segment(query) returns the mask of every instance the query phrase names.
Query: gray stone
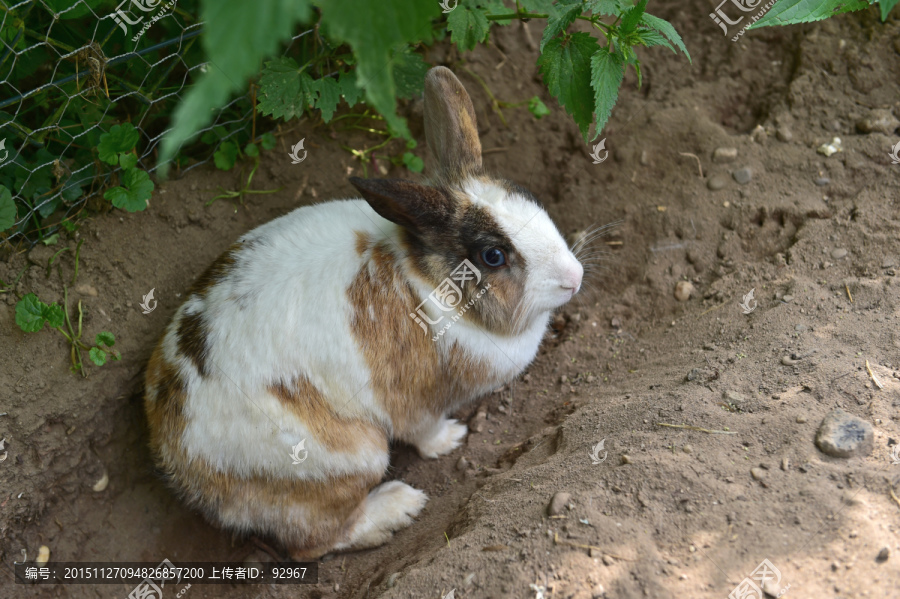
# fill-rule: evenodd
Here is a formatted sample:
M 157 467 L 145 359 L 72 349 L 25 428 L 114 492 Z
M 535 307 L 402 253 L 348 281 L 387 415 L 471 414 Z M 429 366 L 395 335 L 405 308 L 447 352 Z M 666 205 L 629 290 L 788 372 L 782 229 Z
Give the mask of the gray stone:
M 727 184 L 727 180 L 723 176 L 715 175 L 708 179 L 707 183 L 707 187 L 711 190 L 716 191 L 723 189 Z
M 876 557 L 877 562 L 884 562 L 888 560 L 890 553 L 890 549 L 887 547 L 883 547 L 879 552 Z
M 815 185 L 820 186 L 825 186 L 829 184 L 830 183 L 830 179 L 826 177 L 819 177 L 821 178 L 816 178 L 814 181 Z
M 752 178 L 752 171 L 749 167 L 745 167 L 740 169 L 735 170 L 732 174 L 732 176 L 737 183 L 742 184 L 746 184 L 750 182 Z
M 750 469 L 750 473 L 753 478 L 758 481 L 762 481 L 766 476 L 766 471 L 761 468 L 755 467 Z
M 689 300 L 694 290 L 692 283 L 685 281 L 678 281 L 674 288 L 674 296 L 678 302 L 685 302 Z
M 731 390 L 727 390 L 723 392 L 723 398 L 731 403 L 741 403 L 746 401 L 746 397 L 742 394 L 738 392 Z
M 842 259 L 847 256 L 848 252 L 846 249 L 841 248 L 837 248 L 831 251 L 831 257 L 836 260 Z
M 561 492 L 557 492 L 553 497 L 548 507 L 548 515 L 553 516 L 561 514 L 568 504 L 571 498 L 570 493 Z
M 784 126 L 778 128 L 776 132 L 776 136 L 779 141 L 786 142 L 790 142 L 793 136 L 791 130 Z
M 874 448 L 874 432 L 871 424 L 840 409 L 835 409 L 824 418 L 817 432 L 815 442 L 818 448 L 824 453 L 832 457 L 845 458 L 870 455 Z
M 873 109 L 862 119 L 856 124 L 858 130 L 862 133 L 869 133 L 878 132 L 887 135 L 892 135 L 900 123 L 888 109 Z

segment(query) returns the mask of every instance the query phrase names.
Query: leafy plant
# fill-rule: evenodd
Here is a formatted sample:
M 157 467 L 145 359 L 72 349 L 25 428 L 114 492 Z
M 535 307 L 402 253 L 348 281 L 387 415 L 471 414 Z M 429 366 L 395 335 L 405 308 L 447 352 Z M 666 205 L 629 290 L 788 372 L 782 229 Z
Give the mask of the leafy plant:
M 861 10 L 878 3 L 882 21 L 886 21 L 888 15 L 900 0 L 777 0 L 764 16 L 750 26 L 749 29 L 756 29 L 768 26 L 807 23 L 822 20 L 835 15 Z
M 67 288 L 64 288 L 64 304 L 62 308 L 56 303 L 48 305 L 43 302 L 33 293 L 26 294 L 16 305 L 16 323 L 24 332 L 39 332 L 47 324 L 61 333 L 69 343 L 73 372 L 80 372 L 84 377 L 88 376 L 81 358 L 81 351 L 86 349 L 92 362 L 98 366 L 103 366 L 109 358 L 119 360 L 121 356 L 118 351 L 111 347 L 116 343 L 112 333 L 102 332 L 95 335 L 95 345 L 91 346 L 81 341 L 83 312 L 81 302 L 78 303 L 78 316 L 77 331 L 72 325 L 68 313 Z
M 101 135 L 97 148 L 99 156 L 102 161 L 112 165 L 121 167 L 120 181 L 122 185 L 108 189 L 104 194 L 104 198 L 108 200 L 116 207 L 131 212 L 141 211 L 147 208 L 147 201 L 151 198 L 154 185 L 150 179 L 148 173 L 136 167 L 138 158 L 134 151 L 136 145 L 139 138 L 139 132 L 129 122 L 111 127 L 109 131 Z
M 244 147 L 243 155 L 253 158 L 253 166 L 243 188 L 235 191 L 225 190 L 221 187 L 217 190 L 221 193 L 207 202 L 207 206 L 218 199 L 230 199 L 237 198 L 242 204 L 244 194 L 267 194 L 279 192 L 282 188 L 267 190 L 257 190 L 251 189 L 252 180 L 259 165 L 259 148 L 256 143 L 251 142 Z M 238 158 L 242 154 L 240 149 L 234 141 L 226 141 L 220 144 L 219 149 L 214 156 L 216 167 L 222 170 L 229 170 L 234 167 Z M 260 142 L 264 150 L 272 150 L 276 144 L 276 138 L 270 133 L 266 133 L 261 138 Z M 243 167 L 241 173 L 243 176 Z

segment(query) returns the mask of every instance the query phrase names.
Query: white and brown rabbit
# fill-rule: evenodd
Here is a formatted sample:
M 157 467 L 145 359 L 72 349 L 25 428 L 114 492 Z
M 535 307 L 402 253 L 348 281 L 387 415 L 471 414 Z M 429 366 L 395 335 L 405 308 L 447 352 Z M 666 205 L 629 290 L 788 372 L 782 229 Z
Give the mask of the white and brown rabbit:
M 485 176 L 473 105 L 465 89 L 449 69 L 436 66 L 425 76 L 425 125 L 428 144 L 438 166 L 430 186 L 404 180 L 349 179 L 365 199 L 329 202 L 300 208 L 242 236 L 196 282 L 153 353 L 146 372 L 145 405 L 156 462 L 185 500 L 224 528 L 277 538 L 295 559 L 317 558 L 326 552 L 379 546 L 420 513 L 427 495 L 399 481 L 381 482 L 389 466 L 389 441 L 396 439 L 412 444 L 428 459 L 453 451 L 467 433 L 466 427 L 446 415 L 515 378 L 534 359 L 552 311 L 569 301 L 581 286 L 583 270 L 545 211 L 529 192 L 507 181 Z

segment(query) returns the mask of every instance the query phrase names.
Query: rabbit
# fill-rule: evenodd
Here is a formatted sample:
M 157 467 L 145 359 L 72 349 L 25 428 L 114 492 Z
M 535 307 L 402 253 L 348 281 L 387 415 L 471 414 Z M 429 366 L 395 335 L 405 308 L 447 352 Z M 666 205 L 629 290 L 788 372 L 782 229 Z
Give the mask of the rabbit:
M 389 465 L 389 442 L 396 440 L 412 444 L 423 458 L 435 458 L 457 449 L 468 432 L 466 426 L 446 416 L 516 378 L 534 358 L 553 312 L 580 291 L 584 269 L 533 194 L 508 181 L 485 175 L 473 104 L 462 84 L 448 68 L 434 67 L 425 75 L 425 138 L 437 165 L 428 185 L 400 179 L 349 179 L 364 199 L 332 201 L 299 208 L 243 235 L 197 279 L 153 352 L 146 371 L 144 404 L 155 464 L 186 503 L 223 528 L 277 540 L 294 560 L 315 559 L 327 553 L 380 546 L 421 513 L 428 499 L 424 492 L 400 481 L 381 482 Z

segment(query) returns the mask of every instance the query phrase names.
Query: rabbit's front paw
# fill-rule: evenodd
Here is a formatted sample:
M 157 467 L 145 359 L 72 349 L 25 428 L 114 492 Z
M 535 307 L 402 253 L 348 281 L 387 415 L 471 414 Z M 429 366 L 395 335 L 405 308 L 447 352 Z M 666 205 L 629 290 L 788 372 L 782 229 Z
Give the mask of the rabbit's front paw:
M 460 424 L 457 420 L 442 418 L 427 434 L 423 434 L 414 444 L 423 458 L 434 458 L 449 453 L 460 445 L 468 431 L 466 425 Z
M 393 536 L 393 532 L 409 526 L 424 507 L 429 499 L 425 493 L 399 481 L 390 481 L 380 485 L 371 491 L 362 506 L 362 513 L 346 540 L 335 545 L 334 550 L 357 549 L 376 547 L 385 543 Z

